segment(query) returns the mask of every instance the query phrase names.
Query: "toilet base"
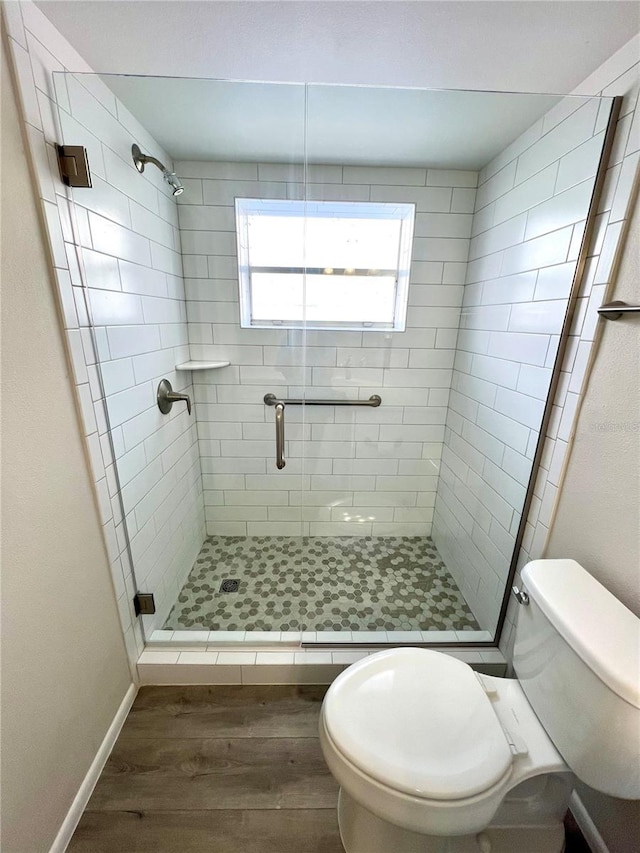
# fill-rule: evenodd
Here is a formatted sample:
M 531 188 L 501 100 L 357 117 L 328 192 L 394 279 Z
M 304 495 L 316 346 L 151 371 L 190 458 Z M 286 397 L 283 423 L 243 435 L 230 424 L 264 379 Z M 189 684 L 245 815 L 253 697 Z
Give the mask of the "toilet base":
M 341 789 L 339 794 L 338 819 L 341 838 L 346 853 L 515 853 L 561 853 L 564 849 L 564 828 L 562 823 L 554 820 L 547 824 L 498 826 L 493 824 L 477 835 L 446 837 L 427 836 L 403 829 L 372 814 Z

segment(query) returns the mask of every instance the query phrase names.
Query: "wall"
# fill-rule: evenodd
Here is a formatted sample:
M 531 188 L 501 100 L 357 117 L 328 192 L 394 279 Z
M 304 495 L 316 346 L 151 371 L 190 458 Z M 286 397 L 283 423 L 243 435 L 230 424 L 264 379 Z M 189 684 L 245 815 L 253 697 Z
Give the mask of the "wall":
M 159 171 L 150 166 L 141 177 L 132 164 L 130 152 L 132 142 L 163 159 L 166 155 L 96 76 L 55 74 L 69 68 L 79 72 L 92 71 L 32 3 L 3 4 L 24 118 L 55 269 L 57 292 L 81 410 L 82 419 L 125 640 L 131 662 L 136 660 L 143 647 L 141 626 L 133 611 L 132 598 L 136 591 L 118 494 L 119 474 L 140 589 L 156 593 L 158 611 L 155 617 L 145 617 L 149 631 L 161 623 L 193 562 L 205 532 L 195 426 L 181 406 L 164 419 L 153 403 L 158 379 L 166 375 L 177 390 L 189 390 L 190 374 L 176 374 L 171 368 L 188 357 L 185 309 L 175 202 Z M 53 144 L 63 142 L 87 146 L 94 188 L 69 192 L 59 179 Z M 89 329 L 88 310 L 98 328 L 94 339 Z M 106 363 L 101 382 L 96 366 L 97 358 Z M 108 436 L 107 415 L 113 427 L 113 448 Z
M 306 197 L 313 200 L 415 202 L 416 220 L 406 333 L 240 329 L 239 319 L 234 197 L 303 198 L 302 167 L 277 164 L 179 162 L 175 168 L 187 187 L 178 204 L 184 259 L 191 354 L 193 360 L 230 360 L 231 367 L 194 374 L 208 534 L 232 535 L 429 535 L 430 531 L 467 256 L 477 173 L 473 172 L 315 165 L 308 167 Z M 384 402 L 379 409 L 325 408 L 286 408 L 287 464 L 283 472 L 275 470 L 274 411 L 262 403 L 266 391 L 284 397 L 365 398 L 379 392 Z
M 519 569 L 530 560 L 548 556 L 575 556 L 582 551 L 582 537 L 603 536 L 597 552 L 601 559 L 590 558 L 587 564 L 602 581 L 620 595 L 624 603 L 637 611 L 637 561 L 632 550 L 619 554 L 620 560 L 612 559 L 610 527 L 598 522 L 593 533 L 587 530 L 588 522 L 571 514 L 568 501 L 558 515 L 560 526 L 558 535 L 547 545 L 557 504 L 564 490 L 564 477 L 575 435 L 579 449 L 585 423 L 619 422 L 617 416 L 600 409 L 605 384 L 620 381 L 620 363 L 608 361 L 612 351 L 608 348 L 600 379 L 587 387 L 586 379 L 596 356 L 595 344 L 606 331 L 605 343 L 620 333 L 634 337 L 637 353 L 637 325 L 632 329 L 606 326 L 608 321 L 598 320 L 597 307 L 615 298 L 613 287 L 615 270 L 621 261 L 631 265 L 638 256 L 631 241 L 625 247 L 621 238 L 629 228 L 634 187 L 637 181 L 640 156 L 640 112 L 638 108 L 638 93 L 640 86 L 640 36 L 635 37 L 578 87 L 577 94 L 590 93 L 624 96 L 603 194 L 599 207 L 599 226 L 590 250 L 584 286 L 572 325 L 570 341 L 546 439 L 541 467 L 535 484 L 535 497 L 529 515 L 519 562 Z M 636 849 L 639 830 L 637 804 L 605 797 L 580 786 L 578 790 L 588 810 L 584 826 L 594 849 L 616 853 L 630 853 Z M 588 476 L 591 465 L 598 471 L 601 462 L 594 462 L 592 451 L 596 449 L 595 436 L 589 435 L 589 446 L 577 451 L 582 454 L 572 471 L 580 470 L 580 479 Z M 507 658 L 511 653 L 518 606 L 511 600 L 500 645 Z M 616 456 L 612 463 L 618 476 L 633 478 L 631 457 Z M 636 519 L 627 532 L 629 549 L 637 534 L 637 504 L 630 500 L 630 509 Z M 631 302 L 638 302 L 626 278 L 617 296 Z M 596 507 L 602 514 L 604 505 L 596 491 L 590 494 L 590 515 Z M 615 410 L 625 404 L 624 389 L 615 385 Z M 580 431 L 576 431 L 576 418 L 583 403 L 588 406 Z M 598 478 L 598 488 L 607 493 L 609 479 Z M 569 493 L 575 498 L 578 481 L 574 479 Z M 626 364 L 630 356 L 628 349 L 624 355 Z
M 584 400 L 576 425 L 572 449 L 550 530 L 546 553 L 550 557 L 572 556 L 603 583 L 615 595 L 640 617 L 640 441 L 640 394 L 638 350 L 638 324 L 635 318 L 603 324 L 602 336 L 592 370 L 587 381 Z M 640 210 L 636 197 L 635 212 L 630 222 L 625 252 L 611 297 L 632 304 L 640 304 Z
M 551 418 L 547 432 L 541 464 L 534 488 L 534 497 L 528 517 L 518 565 L 519 570 L 530 560 L 543 557 L 556 502 L 560 493 L 564 471 L 575 426 L 575 419 L 583 398 L 583 385 L 594 354 L 594 344 L 606 320 L 598 320 L 597 307 L 610 299 L 614 270 L 623 253 L 621 237 L 628 225 L 631 197 L 640 157 L 640 114 L 638 110 L 638 92 L 640 88 L 640 36 L 636 36 L 579 87 L 575 94 L 593 93 L 608 95 L 624 95 L 602 196 L 598 208 L 597 227 L 591 244 L 582 288 L 573 320 Z M 517 606 L 513 597 L 508 606 L 500 647 L 509 659 L 511 653 Z M 521 581 L 517 573 L 516 584 Z
M 73 189 L 72 224 L 65 242 L 76 306 L 87 301 L 95 336 L 102 388 L 93 370 L 89 374 L 91 395 L 95 402 L 104 395 L 138 590 L 154 593 L 157 611 L 154 617 L 145 617 L 146 630 L 162 627 L 204 539 L 204 515 L 195 418 L 189 416 L 184 404 L 176 405 L 167 417 L 155 405 L 158 382 L 167 377 L 175 390 L 193 395 L 190 372 L 175 372 L 175 366 L 189 359 L 185 298 L 176 201 L 158 169 L 149 165 L 140 176 L 131 159 L 132 142 L 170 166 L 170 158 L 101 82 L 91 75 L 56 75 L 55 83 L 62 139 L 88 147 L 93 177 L 92 189 Z M 119 535 L 119 505 L 114 477 L 106 479 Z M 130 608 L 132 587 L 127 577 L 121 607 Z M 106 437 L 107 420 L 99 419 L 98 432 Z M 73 242 L 78 243 L 79 272 L 75 267 Z M 81 308 L 77 318 L 81 329 L 88 319 Z M 120 551 L 124 548 L 123 531 L 117 540 Z
M 640 446 L 638 439 L 640 428 L 639 338 L 637 317 L 604 325 L 602 337 L 586 389 L 584 401 L 577 421 L 572 449 L 550 532 L 546 552 L 547 557 L 573 557 L 640 617 Z M 611 853 L 633 853 L 640 837 L 640 810 L 637 803 L 614 800 L 580 785 L 577 790 Z M 640 305 L 640 208 L 636 197 L 635 211 L 630 223 L 625 253 L 611 298 Z
M 131 681 L 96 503 L 87 468 L 70 375 L 55 303 L 48 259 L 32 185 L 3 40 L 2 47 L 2 384 L 3 388 L 2 433 L 3 476 L 2 507 L 2 850 L 6 853 L 37 853 L 48 851 Z
M 500 610 L 552 372 L 603 143 L 611 101 L 564 99 L 480 172 L 464 298 L 434 522 L 434 542 L 483 628 L 494 632 Z

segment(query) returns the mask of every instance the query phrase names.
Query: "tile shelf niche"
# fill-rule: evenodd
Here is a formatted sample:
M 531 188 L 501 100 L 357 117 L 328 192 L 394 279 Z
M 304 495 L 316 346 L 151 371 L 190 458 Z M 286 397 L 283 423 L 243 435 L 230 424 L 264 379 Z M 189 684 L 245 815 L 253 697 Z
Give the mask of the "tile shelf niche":
M 230 361 L 187 361 L 175 366 L 175 371 L 193 371 L 224 368 L 230 365 Z

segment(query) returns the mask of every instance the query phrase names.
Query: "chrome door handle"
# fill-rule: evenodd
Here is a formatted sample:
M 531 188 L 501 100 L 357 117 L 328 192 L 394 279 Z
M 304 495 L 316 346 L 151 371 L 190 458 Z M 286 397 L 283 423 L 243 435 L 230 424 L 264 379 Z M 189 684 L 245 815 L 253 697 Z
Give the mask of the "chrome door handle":
M 285 404 L 281 401 L 277 401 L 275 405 L 276 447 L 276 467 L 280 470 L 285 467 L 284 453 L 285 431 L 285 425 L 284 416 Z
M 158 386 L 157 393 L 157 401 L 158 407 L 163 414 L 168 414 L 171 410 L 174 402 L 182 401 L 186 402 L 188 414 L 191 415 L 191 401 L 188 395 L 174 392 L 171 383 L 166 379 L 162 379 Z

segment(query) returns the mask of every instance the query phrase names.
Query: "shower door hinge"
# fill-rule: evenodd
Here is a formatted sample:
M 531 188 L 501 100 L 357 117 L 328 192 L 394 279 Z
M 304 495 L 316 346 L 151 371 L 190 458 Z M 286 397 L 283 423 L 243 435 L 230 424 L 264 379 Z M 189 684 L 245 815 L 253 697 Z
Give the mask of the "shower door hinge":
M 60 145 L 56 145 L 61 179 L 67 186 L 75 187 L 91 188 L 92 184 L 86 148 L 82 146 Z
M 156 611 L 154 597 L 152 593 L 137 593 L 134 597 L 134 608 L 136 616 L 143 615 L 153 615 Z

